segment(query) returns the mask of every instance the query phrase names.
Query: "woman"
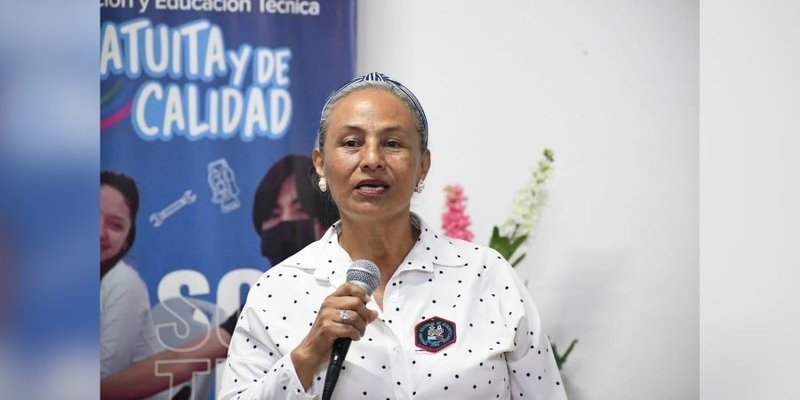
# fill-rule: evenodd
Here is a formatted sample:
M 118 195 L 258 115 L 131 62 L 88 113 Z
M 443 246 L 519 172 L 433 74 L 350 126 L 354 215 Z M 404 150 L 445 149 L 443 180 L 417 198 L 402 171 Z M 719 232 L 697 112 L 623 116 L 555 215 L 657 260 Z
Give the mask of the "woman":
M 162 346 L 157 338 L 150 310 L 150 302 L 147 288 L 137 272 L 124 259 L 134 242 L 136 231 L 136 217 L 139 206 L 139 194 L 135 182 L 126 175 L 105 171 L 101 175 L 100 200 L 100 274 L 101 278 L 100 299 L 101 312 L 100 316 L 101 378 L 106 378 L 161 350 Z M 167 398 L 166 392 L 152 398 Z
M 313 164 L 309 157 L 301 155 L 287 155 L 274 163 L 261 180 L 255 192 L 252 215 L 254 228 L 262 239 L 261 248 L 262 254 L 274 265 L 322 236 L 326 229 L 339 217 L 329 200 L 314 191 L 312 180 Z M 194 373 L 204 373 L 219 360 L 226 357 L 231 336 L 238 314 L 238 310 L 221 325 L 203 336 L 195 339 L 179 349 L 162 351 L 134 364 L 123 371 L 103 379 L 101 383 L 101 398 L 112 400 L 137 399 L 169 388 L 170 383 L 175 385 L 189 380 Z M 157 367 L 161 375 L 154 375 Z
M 427 121 L 418 100 L 406 87 L 377 72 L 357 78 L 333 93 L 323 108 L 316 147 L 312 154 L 321 192 L 329 192 L 342 217 L 322 238 L 264 274 L 252 288 L 233 335 L 221 385 L 220 398 L 316 399 L 322 392 L 332 345 L 337 338 L 353 339 L 332 398 L 336 399 L 467 398 L 507 398 L 566 399 L 552 352 L 535 307 L 523 284 L 505 259 L 492 249 L 436 234 L 421 218 L 409 210 L 412 193 L 421 191 L 430 165 L 430 152 L 427 148 Z M 358 258 L 374 261 L 381 273 L 381 284 L 370 298 L 359 286 L 344 281 L 349 264 Z

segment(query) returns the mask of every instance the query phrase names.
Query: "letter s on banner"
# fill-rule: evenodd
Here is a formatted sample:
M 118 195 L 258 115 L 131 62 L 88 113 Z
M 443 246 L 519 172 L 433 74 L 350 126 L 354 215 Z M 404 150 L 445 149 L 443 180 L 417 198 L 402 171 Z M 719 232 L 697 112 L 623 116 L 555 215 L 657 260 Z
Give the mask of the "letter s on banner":
M 183 318 L 166 300 L 173 299 L 192 309 L 197 309 L 188 300 L 184 299 L 181 293 L 181 288 L 186 286 L 189 296 L 202 295 L 210 293 L 209 283 L 204 275 L 198 271 L 186 269 L 172 271 L 165 275 L 159 283 L 158 290 L 158 300 L 170 314 L 179 321 L 157 324 L 155 328 L 161 342 L 168 349 L 177 351 L 180 349 L 172 347 L 162 339 L 162 331 L 171 329 L 171 332 L 165 332 L 164 335 L 169 336 L 173 335 L 179 338 L 184 339 L 189 337 L 191 333 L 189 328 L 190 323 Z M 198 348 L 204 344 L 208 338 L 190 349 L 184 349 L 187 351 Z M 182 330 L 177 327 L 178 323 L 182 324 Z
M 165 275 L 159 283 L 158 290 L 158 297 L 159 301 L 163 301 L 169 298 L 181 296 L 181 288 L 185 286 L 189 295 L 202 295 L 210 293 L 210 287 L 207 279 L 203 274 L 195 270 L 185 269 L 173 271 Z

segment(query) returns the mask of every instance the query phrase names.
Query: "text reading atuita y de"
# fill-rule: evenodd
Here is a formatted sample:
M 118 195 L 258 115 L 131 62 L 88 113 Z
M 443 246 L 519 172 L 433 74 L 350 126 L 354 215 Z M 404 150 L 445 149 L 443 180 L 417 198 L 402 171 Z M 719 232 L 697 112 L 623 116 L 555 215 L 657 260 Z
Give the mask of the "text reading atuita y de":
M 110 75 L 124 75 L 133 80 L 143 75 L 154 79 L 144 81 L 138 88 L 132 102 L 131 121 L 134 129 L 143 140 L 172 140 L 175 135 L 182 135 L 191 141 L 205 138 L 228 139 L 238 137 L 246 142 L 258 137 L 282 138 L 290 126 L 292 111 L 292 99 L 288 91 L 291 48 L 253 47 L 244 43 L 236 49 L 226 49 L 221 28 L 204 19 L 197 20 L 174 27 L 161 24 L 154 26 L 148 18 L 138 18 L 119 24 L 108 22 L 101 27 L 101 79 L 108 79 Z M 156 79 L 167 77 L 177 81 L 165 84 Z M 222 85 L 214 86 L 215 79 L 221 81 Z

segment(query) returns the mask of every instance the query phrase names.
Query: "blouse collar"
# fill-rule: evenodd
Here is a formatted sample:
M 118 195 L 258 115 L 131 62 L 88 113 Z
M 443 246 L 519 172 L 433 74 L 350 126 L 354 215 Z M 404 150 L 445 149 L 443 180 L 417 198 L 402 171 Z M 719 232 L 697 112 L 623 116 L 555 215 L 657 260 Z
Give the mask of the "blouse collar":
M 312 270 L 317 279 L 330 281 L 333 285 L 337 286 L 345 282 L 347 270 L 353 261 L 349 255 L 339 244 L 338 237 L 341 230 L 341 221 L 337 221 L 327 231 L 323 237 L 298 253 L 290 257 L 280 264 L 298 268 Z M 465 266 L 465 260 L 458 251 L 464 247 L 454 245 L 454 240 L 434 231 L 418 214 L 411 212 L 412 224 L 420 230 L 419 238 L 399 267 L 395 274 L 411 270 L 434 273 L 437 268 Z

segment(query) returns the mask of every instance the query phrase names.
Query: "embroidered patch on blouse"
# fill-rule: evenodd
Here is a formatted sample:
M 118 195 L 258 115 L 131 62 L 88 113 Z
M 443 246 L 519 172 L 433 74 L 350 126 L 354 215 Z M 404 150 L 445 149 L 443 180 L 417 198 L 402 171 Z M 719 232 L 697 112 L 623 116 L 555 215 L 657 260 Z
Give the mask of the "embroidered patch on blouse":
M 439 317 L 432 317 L 417 324 L 415 328 L 415 340 L 416 346 L 430 352 L 436 352 L 448 346 L 456 341 L 456 323 Z

